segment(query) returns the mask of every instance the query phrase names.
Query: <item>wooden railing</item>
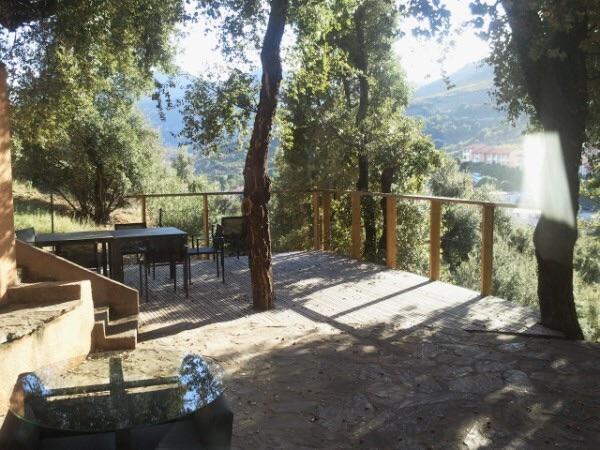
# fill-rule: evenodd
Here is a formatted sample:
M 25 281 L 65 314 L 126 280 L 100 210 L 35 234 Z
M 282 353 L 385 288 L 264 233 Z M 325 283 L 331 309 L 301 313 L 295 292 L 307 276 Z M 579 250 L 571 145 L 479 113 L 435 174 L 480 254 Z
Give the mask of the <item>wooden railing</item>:
M 441 227 L 443 206 L 449 204 L 469 205 L 481 208 L 481 270 L 480 291 L 483 296 L 490 295 L 492 290 L 494 222 L 496 208 L 520 208 L 515 204 L 433 196 L 338 190 L 314 190 L 310 191 L 274 191 L 273 194 L 298 193 L 311 194 L 313 214 L 312 222 L 313 234 L 313 249 L 331 251 L 331 204 L 333 195 L 339 196 L 350 195 L 351 207 L 351 256 L 360 261 L 362 254 L 361 205 L 361 196 L 368 196 L 385 198 L 386 206 L 386 266 L 392 269 L 396 267 L 397 244 L 396 239 L 397 207 L 398 201 L 411 201 L 428 202 L 430 207 L 429 240 L 429 278 L 433 281 L 439 280 L 441 270 Z M 203 197 L 203 228 L 208 231 L 209 221 L 209 204 L 208 200 L 210 196 L 242 195 L 239 191 L 218 192 L 155 194 L 137 194 L 127 198 L 140 200 L 142 221 L 147 222 L 147 198 L 184 197 Z M 209 244 L 207 232 L 204 234 L 205 246 Z

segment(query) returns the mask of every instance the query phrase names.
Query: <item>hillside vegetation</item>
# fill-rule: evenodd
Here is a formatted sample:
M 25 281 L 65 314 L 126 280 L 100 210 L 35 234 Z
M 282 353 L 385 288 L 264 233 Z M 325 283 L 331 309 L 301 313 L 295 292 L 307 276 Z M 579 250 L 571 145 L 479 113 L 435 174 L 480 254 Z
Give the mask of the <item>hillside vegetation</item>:
M 436 147 L 449 151 L 459 150 L 461 146 L 474 143 L 493 144 L 516 143 L 525 127 L 524 119 L 514 126 L 507 122 L 505 112 L 497 110 L 491 94 L 493 87 L 493 71 L 491 67 L 482 63 L 468 65 L 449 76 L 451 85 L 447 85 L 443 80 L 438 80 L 417 89 L 407 109 L 409 115 L 421 118 L 424 122 L 426 132 L 432 136 Z

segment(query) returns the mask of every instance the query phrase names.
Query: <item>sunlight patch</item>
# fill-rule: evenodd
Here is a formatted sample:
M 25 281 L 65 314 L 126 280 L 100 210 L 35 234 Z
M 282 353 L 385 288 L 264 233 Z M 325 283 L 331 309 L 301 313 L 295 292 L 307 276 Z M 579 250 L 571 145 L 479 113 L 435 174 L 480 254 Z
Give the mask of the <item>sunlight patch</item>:
M 524 140 L 524 169 L 522 193 L 520 205 L 526 207 L 539 209 L 546 218 L 575 228 L 574 209 L 570 196 L 566 172 L 558 133 L 552 132 L 546 132 L 527 135 Z

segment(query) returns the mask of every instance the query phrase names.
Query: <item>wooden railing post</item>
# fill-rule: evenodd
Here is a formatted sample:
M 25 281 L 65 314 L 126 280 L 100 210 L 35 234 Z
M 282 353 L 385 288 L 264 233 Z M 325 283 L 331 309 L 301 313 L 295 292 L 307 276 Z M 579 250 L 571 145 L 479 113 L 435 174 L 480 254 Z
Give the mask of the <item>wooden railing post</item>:
M 352 226 L 351 232 L 352 240 L 352 257 L 356 259 L 361 259 L 361 210 L 360 199 L 361 195 L 360 192 L 355 191 L 351 193 Z
M 204 240 L 204 246 L 208 248 L 210 244 L 209 237 L 210 239 L 209 233 L 210 235 L 209 226 L 209 214 L 208 195 L 204 193 L 203 198 L 203 218 Z
M 486 296 L 491 295 L 492 291 L 493 263 L 493 243 L 494 221 L 494 216 L 495 208 L 493 204 L 484 204 L 482 211 L 481 236 L 482 236 L 481 249 L 481 292 L 482 296 Z
M 429 245 L 429 278 L 433 281 L 439 280 L 440 276 L 441 254 L 440 256 L 441 246 L 441 201 L 432 200 L 430 203 L 430 222 Z
M 323 217 L 323 244 L 324 250 L 331 250 L 331 193 L 329 192 L 322 193 Z
M 147 212 L 146 199 L 145 195 L 142 195 L 141 200 L 141 222 L 145 224 L 146 222 L 147 224 Z
M 391 196 L 385 198 L 386 204 L 386 263 L 387 267 L 392 269 L 396 268 L 397 251 L 396 242 L 397 209 L 396 198 Z
M 312 195 L 313 219 L 313 246 L 314 250 L 322 250 L 321 229 L 320 211 L 319 204 L 319 192 L 313 192 Z

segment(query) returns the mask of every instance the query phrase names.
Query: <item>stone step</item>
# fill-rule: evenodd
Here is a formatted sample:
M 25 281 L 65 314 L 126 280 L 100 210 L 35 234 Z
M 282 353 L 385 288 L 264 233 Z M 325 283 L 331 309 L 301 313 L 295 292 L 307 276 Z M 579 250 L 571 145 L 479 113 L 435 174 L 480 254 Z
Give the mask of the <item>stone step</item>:
M 121 333 L 131 330 L 138 330 L 138 315 L 133 315 L 122 318 L 114 320 L 108 321 L 106 331 L 107 336 L 110 336 Z
M 93 339 L 93 351 L 128 350 L 135 349 L 137 343 L 138 315 L 127 316 L 119 319 L 111 320 L 109 307 L 96 307 L 94 311 L 95 319 L 95 323 L 92 335 Z
M 79 282 L 72 282 L 55 281 L 51 282 L 22 283 L 8 288 L 6 298 L 7 302 L 18 304 L 29 303 L 55 303 L 75 300 L 81 298 L 81 286 Z
M 102 307 L 95 307 L 94 310 L 95 321 L 104 321 L 107 325 L 110 319 L 109 308 L 108 306 L 104 306 Z
M 93 351 L 129 350 L 135 349 L 137 342 L 137 329 L 131 329 L 116 333 L 108 334 L 107 336 L 105 324 L 103 321 L 96 321 L 92 332 L 93 342 Z

